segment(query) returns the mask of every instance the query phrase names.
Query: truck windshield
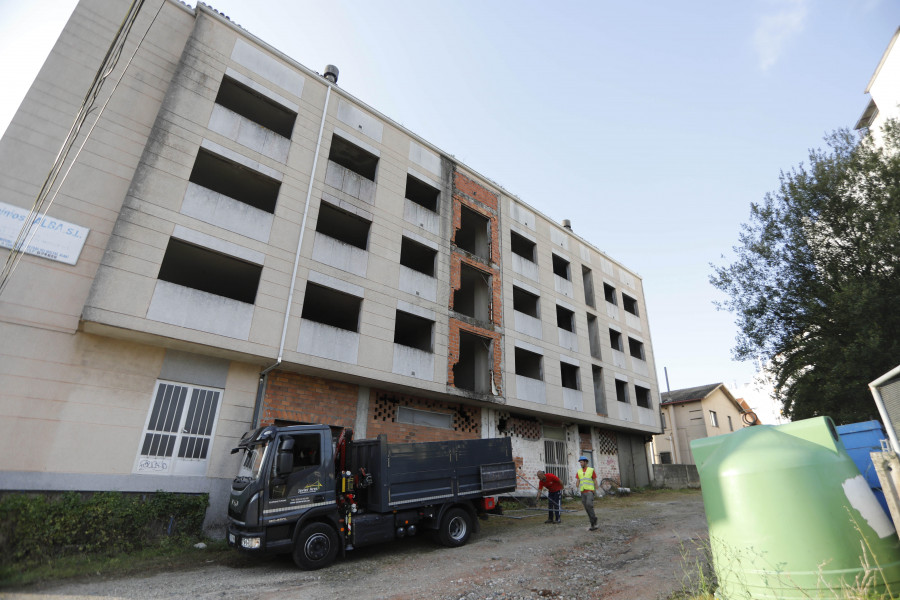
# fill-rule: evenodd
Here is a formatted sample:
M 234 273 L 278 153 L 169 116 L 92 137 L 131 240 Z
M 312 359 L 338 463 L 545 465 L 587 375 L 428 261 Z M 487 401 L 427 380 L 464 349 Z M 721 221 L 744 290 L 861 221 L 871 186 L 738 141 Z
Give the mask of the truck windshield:
M 253 481 L 259 478 L 261 469 L 264 463 L 266 452 L 269 446 L 267 442 L 244 448 L 244 455 L 236 479 L 243 481 Z

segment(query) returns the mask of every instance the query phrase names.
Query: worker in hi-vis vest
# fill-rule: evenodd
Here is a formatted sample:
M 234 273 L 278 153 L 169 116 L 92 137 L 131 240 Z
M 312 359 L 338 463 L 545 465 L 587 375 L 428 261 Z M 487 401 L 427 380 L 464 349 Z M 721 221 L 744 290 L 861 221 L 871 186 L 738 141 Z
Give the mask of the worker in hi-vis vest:
M 579 458 L 580 469 L 576 473 L 576 479 L 581 497 L 582 503 L 590 520 L 590 525 L 589 530 L 594 531 L 598 529 L 597 522 L 593 506 L 594 494 L 596 487 L 596 474 L 593 468 L 588 466 L 588 460 L 584 455 Z

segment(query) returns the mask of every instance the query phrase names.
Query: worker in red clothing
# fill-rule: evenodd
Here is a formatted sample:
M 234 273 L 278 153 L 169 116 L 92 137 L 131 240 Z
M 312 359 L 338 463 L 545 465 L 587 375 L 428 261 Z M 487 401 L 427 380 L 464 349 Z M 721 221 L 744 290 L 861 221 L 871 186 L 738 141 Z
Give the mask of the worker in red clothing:
M 590 521 L 589 531 L 595 531 L 598 529 L 597 524 L 597 519 L 594 512 L 593 503 L 596 486 L 596 474 L 593 468 L 588 466 L 589 462 L 586 456 L 580 456 L 579 461 L 580 468 L 576 472 L 576 479 L 584 508 Z
M 561 513 L 560 508 L 563 485 L 561 481 L 556 475 L 539 470 L 535 473 L 539 481 L 536 500 L 540 498 L 541 490 L 546 488 L 548 492 L 548 505 L 549 515 L 546 524 L 561 524 Z

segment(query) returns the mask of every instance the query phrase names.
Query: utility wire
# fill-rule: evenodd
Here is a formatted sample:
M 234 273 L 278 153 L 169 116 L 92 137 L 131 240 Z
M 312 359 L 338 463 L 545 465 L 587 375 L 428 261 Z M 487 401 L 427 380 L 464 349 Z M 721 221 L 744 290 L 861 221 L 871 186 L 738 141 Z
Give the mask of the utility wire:
M 85 96 L 63 143 L 20 231 L 0 274 L 0 295 L 4 291 L 24 252 L 39 228 L 33 224 L 38 223 L 45 217 L 55 198 L 108 104 L 165 3 L 161 1 L 160 6 L 136 47 L 118 80 L 100 110 L 54 192 L 50 194 L 82 129 L 87 118 L 94 109 L 94 104 L 99 96 L 103 83 L 113 72 L 120 58 L 128 36 L 144 3 L 144 0 L 133 0 Z

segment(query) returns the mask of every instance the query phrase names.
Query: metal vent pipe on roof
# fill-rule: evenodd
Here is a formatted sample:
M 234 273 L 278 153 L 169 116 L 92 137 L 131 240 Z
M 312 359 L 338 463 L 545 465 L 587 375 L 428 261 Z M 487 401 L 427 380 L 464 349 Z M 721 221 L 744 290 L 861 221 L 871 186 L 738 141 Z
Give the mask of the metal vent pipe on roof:
M 338 79 L 339 73 L 339 69 L 334 65 L 328 64 L 325 68 L 324 77 L 330 81 L 334 84 L 336 84 Z
M 571 231 L 572 230 L 571 221 L 568 219 L 564 219 L 562 222 L 562 226 L 567 229 Z

